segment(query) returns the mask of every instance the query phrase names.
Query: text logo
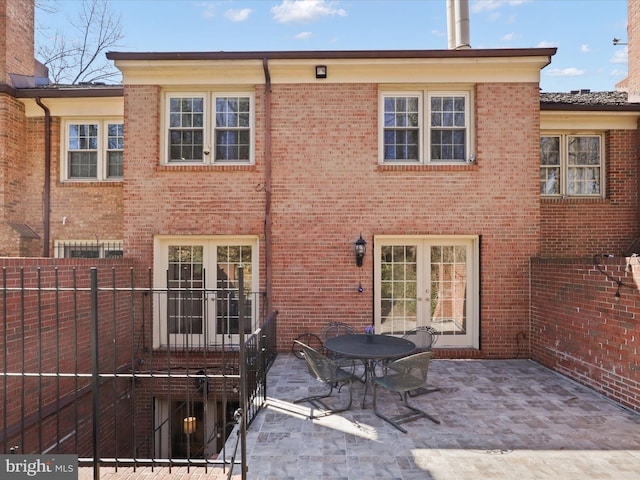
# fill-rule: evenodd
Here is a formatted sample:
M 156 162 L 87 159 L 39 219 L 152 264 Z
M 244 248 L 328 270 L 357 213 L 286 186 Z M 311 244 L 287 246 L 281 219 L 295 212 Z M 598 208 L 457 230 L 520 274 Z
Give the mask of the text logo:
M 10 455 L 0 455 L 0 479 L 5 480 L 78 480 L 78 455 L 16 455 L 12 454 Z

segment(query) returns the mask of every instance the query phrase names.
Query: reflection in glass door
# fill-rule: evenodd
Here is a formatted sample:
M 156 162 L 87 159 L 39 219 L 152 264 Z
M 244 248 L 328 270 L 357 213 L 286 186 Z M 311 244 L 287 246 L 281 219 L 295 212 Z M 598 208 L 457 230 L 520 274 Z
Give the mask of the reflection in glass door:
M 459 346 L 478 347 L 477 288 L 478 283 L 476 277 L 477 237 L 450 238 L 430 237 L 386 237 L 376 237 L 376 325 L 377 331 L 387 334 L 400 335 L 419 326 L 431 326 L 439 332 L 438 346 Z

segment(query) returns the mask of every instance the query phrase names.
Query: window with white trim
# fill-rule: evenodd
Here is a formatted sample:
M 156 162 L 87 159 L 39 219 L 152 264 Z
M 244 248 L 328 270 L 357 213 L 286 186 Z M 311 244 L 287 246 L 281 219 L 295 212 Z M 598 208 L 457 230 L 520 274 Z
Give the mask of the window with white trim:
M 408 92 L 381 92 L 381 162 L 392 164 L 453 164 L 469 162 L 472 158 L 471 135 L 470 91 L 454 91 L 448 92 L 421 90 Z
M 124 126 L 122 120 L 102 120 L 68 120 L 64 122 L 62 166 L 61 171 L 63 180 L 96 181 L 122 181 L 123 170 Z
M 604 190 L 603 174 L 604 174 L 603 136 L 599 134 L 581 134 L 577 135 L 561 134 L 541 135 L 540 144 L 540 193 L 544 196 L 581 196 L 602 197 Z
M 191 164 L 253 164 L 254 136 L 254 95 L 249 93 L 176 93 L 167 93 L 166 112 L 166 164 L 186 163 Z

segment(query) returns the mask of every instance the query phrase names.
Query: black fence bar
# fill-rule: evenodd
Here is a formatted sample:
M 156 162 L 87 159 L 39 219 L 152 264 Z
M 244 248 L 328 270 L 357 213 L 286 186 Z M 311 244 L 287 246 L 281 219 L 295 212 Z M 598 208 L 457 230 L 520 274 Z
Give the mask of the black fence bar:
M 93 450 L 93 476 L 94 480 L 99 480 L 100 457 L 99 456 L 99 423 L 100 415 L 99 392 L 100 377 L 99 374 L 99 329 L 98 322 L 99 318 L 98 305 L 98 273 L 97 268 L 91 268 L 91 360 L 92 382 L 92 432 L 93 436 L 92 440 Z

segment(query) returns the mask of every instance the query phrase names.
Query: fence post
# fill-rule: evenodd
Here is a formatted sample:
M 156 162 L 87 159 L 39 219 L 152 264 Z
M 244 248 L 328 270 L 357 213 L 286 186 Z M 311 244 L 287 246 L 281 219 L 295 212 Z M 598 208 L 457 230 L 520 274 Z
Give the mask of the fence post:
M 244 280 L 244 270 L 242 266 L 238 266 L 239 304 L 238 312 L 239 318 L 239 350 L 240 360 L 239 358 L 240 390 L 240 406 L 242 415 L 240 419 L 241 465 L 241 479 L 246 480 L 247 476 L 246 436 L 246 430 L 248 410 L 247 397 L 247 381 L 245 333 L 245 303 Z
M 99 431 L 99 370 L 98 361 L 99 357 L 98 353 L 98 280 L 96 267 L 91 267 L 90 273 L 91 281 L 90 293 L 91 299 L 91 356 L 92 378 L 92 390 L 93 426 L 93 480 L 99 480 L 100 475 L 99 472 L 99 449 L 98 445 Z

